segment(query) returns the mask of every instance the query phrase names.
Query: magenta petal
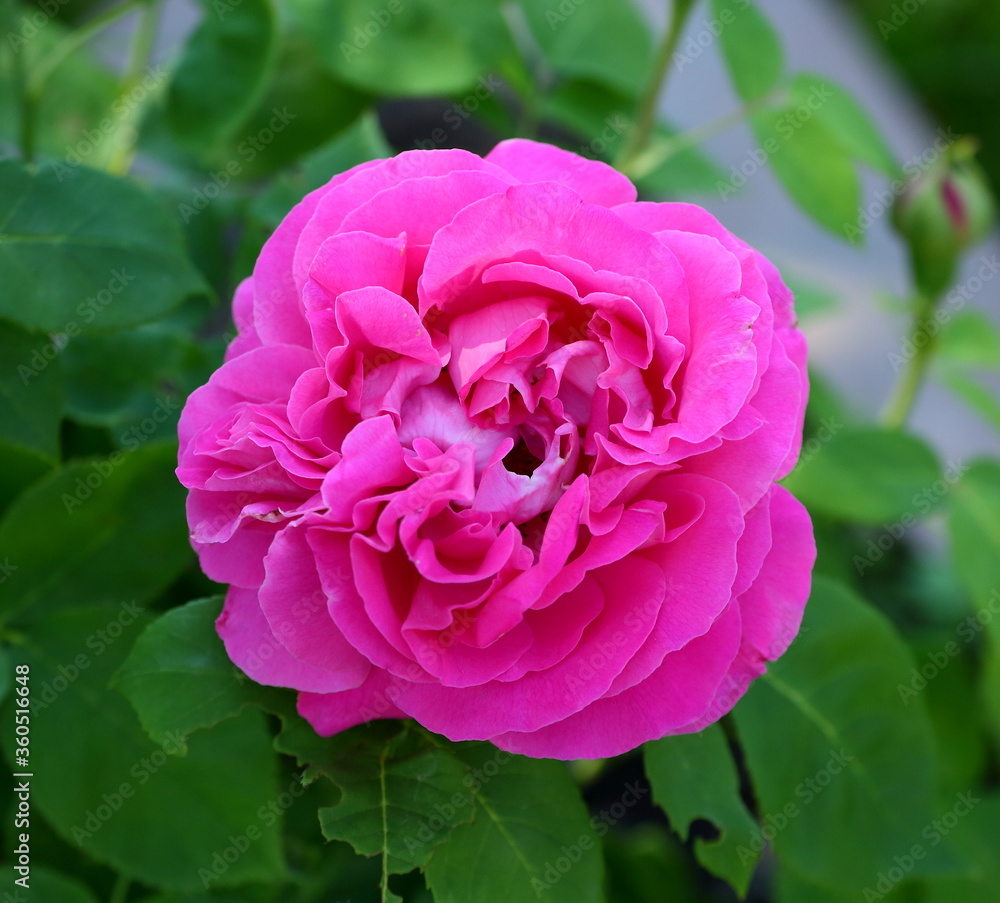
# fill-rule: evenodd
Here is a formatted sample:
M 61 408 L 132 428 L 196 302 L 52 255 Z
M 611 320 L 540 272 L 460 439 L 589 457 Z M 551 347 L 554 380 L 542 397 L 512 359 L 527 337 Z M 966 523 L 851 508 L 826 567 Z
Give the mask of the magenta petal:
M 636 189 L 628 179 L 616 170 L 602 162 L 588 159 L 550 145 L 525 139 L 509 139 L 499 143 L 487 156 L 487 160 L 502 167 L 522 182 L 558 182 L 574 189 L 585 202 L 609 207 L 634 201 L 636 197 Z
M 271 629 L 258 603 L 257 591 L 233 586 L 227 593 L 225 606 L 216 623 L 216 628 L 232 661 L 252 679 L 262 684 L 323 693 L 338 689 L 344 683 L 340 676 L 307 664 L 292 656 Z
M 598 699 L 580 712 L 555 723 L 530 732 L 507 732 L 490 738 L 494 744 L 509 751 L 534 757 L 569 758 L 602 758 L 622 754 L 649 740 L 676 732 L 704 711 L 710 705 L 718 686 L 724 679 L 738 649 L 741 623 L 739 609 L 732 605 L 707 634 L 694 639 L 683 648 L 667 656 L 660 667 L 646 680 L 615 696 Z
M 272 543 L 264 562 L 266 575 L 258 595 L 260 607 L 274 635 L 280 638 L 284 647 L 299 660 L 325 672 L 329 677 L 331 685 L 339 680 L 339 685 L 329 689 L 350 689 L 358 686 L 368 673 L 371 663 L 348 643 L 329 615 L 327 597 L 321 585 L 314 557 L 306 541 L 304 529 L 291 524 L 279 532 Z
M 373 668 L 365 682 L 357 688 L 336 692 L 303 692 L 299 695 L 297 708 L 300 715 L 308 721 L 321 736 L 330 736 L 357 725 L 384 718 L 407 717 L 393 703 L 395 684 L 386 672 Z

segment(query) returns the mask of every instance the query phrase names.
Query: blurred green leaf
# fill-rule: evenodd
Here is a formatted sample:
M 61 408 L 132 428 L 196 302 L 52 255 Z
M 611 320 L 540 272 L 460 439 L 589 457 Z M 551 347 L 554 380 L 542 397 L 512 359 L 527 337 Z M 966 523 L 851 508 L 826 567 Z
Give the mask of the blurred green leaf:
M 964 876 L 928 881 L 922 903 L 995 903 L 997 890 L 1000 885 L 1000 859 L 997 855 L 997 841 L 1000 836 L 1000 794 L 977 791 L 975 795 L 970 794 L 971 799 L 976 801 L 953 823 L 931 826 L 931 839 L 943 831 L 954 830 L 953 839 L 973 863 L 973 872 Z
M 207 0 L 201 0 L 205 15 L 200 25 L 189 37 L 171 79 L 167 100 L 167 118 L 174 132 L 181 141 L 203 153 L 240 126 L 262 94 L 270 71 L 276 46 L 276 22 L 271 0 L 242 0 L 235 4 L 220 4 Z
M 472 768 L 472 789 L 476 799 L 475 822 L 457 827 L 446 843 L 435 852 L 425 874 L 436 903 L 556 903 L 598 903 L 602 902 L 603 864 L 599 839 L 608 829 L 606 821 L 588 817 L 579 792 L 563 762 L 515 757 L 485 744 L 462 744 L 457 751 Z
M 79 336 L 68 343 L 61 355 L 61 362 L 68 384 L 66 413 L 77 422 L 114 429 L 139 423 L 156 410 L 161 399 L 168 400 L 169 417 L 157 431 L 158 438 L 169 438 L 180 409 L 178 400 L 206 380 L 212 372 L 212 362 L 206 353 L 206 343 L 196 343 L 190 329 L 180 324 L 159 321 L 126 331 Z
M 822 101 L 816 112 L 816 117 L 826 128 L 833 138 L 850 156 L 887 175 L 894 177 L 900 174 L 900 166 L 880 130 L 869 114 L 847 90 L 824 75 L 808 73 L 798 73 L 793 80 L 790 90 L 790 104 L 807 103 L 812 96 Z
M 519 4 L 546 64 L 559 75 L 572 78 L 585 78 L 633 96 L 643 87 L 649 78 L 653 54 L 650 30 L 634 3 L 615 0 L 588 0 L 570 4 L 562 0 L 519 0 Z
M 991 599 L 1000 600 L 1000 463 L 993 460 L 979 460 L 969 466 L 952 493 L 950 527 L 953 557 L 958 574 L 978 605 L 987 605 Z
M 55 607 L 130 600 L 141 604 L 168 586 L 191 559 L 184 513 L 184 490 L 175 479 L 176 445 L 150 444 L 128 452 L 117 452 L 110 458 L 77 462 L 49 476 L 23 492 L 9 508 L 0 524 L 0 549 L 18 569 L 0 587 L 0 612 L 7 616 L 30 606 L 23 616 L 33 622 L 47 619 Z
M 902 700 L 899 688 L 912 676 L 913 660 L 887 620 L 843 587 L 818 577 L 806 609 L 802 632 L 787 652 L 752 686 L 734 713 L 761 812 L 779 859 L 822 886 L 859 892 L 876 881 L 879 872 L 895 865 L 893 857 L 907 851 L 920 840 L 919 830 L 937 815 L 937 780 L 931 727 L 919 700 Z M 950 848 L 937 846 L 913 866 L 912 876 L 946 871 L 959 865 Z
M 946 386 L 961 398 L 987 422 L 992 425 L 995 429 L 1000 430 L 1000 400 L 995 393 L 972 377 L 957 368 L 948 368 L 939 373 L 939 377 Z
M 58 354 L 61 339 L 52 340 L 48 336 L 29 333 L 12 324 L 0 322 L 0 360 L 4 361 L 0 374 L 0 442 L 37 454 L 51 463 L 59 459 L 59 434 L 64 388 Z
M 934 730 L 941 776 L 942 795 L 951 795 L 979 785 L 988 761 L 983 717 L 976 685 L 976 672 L 973 667 L 974 654 L 968 645 L 975 635 L 960 625 L 958 629 L 949 628 L 923 634 L 911 643 L 918 666 L 934 675 L 921 692 Z
M 747 0 L 711 0 L 711 13 L 720 26 L 719 37 L 723 57 L 737 92 L 744 101 L 751 102 L 765 97 L 776 85 L 784 70 L 784 55 L 779 37 L 764 15 Z
M 144 617 L 126 619 L 127 606 L 79 605 L 53 613 L 34 626 L 24 644 L 13 651 L 16 661 L 30 664 L 35 711 L 32 717 L 32 802 L 62 836 L 126 875 L 156 887 L 190 889 L 280 879 L 285 871 L 280 844 L 280 818 L 268 822 L 259 810 L 278 798 L 277 763 L 261 712 L 249 711 L 193 738 L 188 755 L 179 756 L 175 737 L 156 747 L 147 739 L 126 699 L 106 686 L 128 651 L 129 639 L 141 629 Z M 3 711 L 3 749 L 10 762 L 14 753 L 11 704 Z M 70 737 L 72 756 L 66 753 Z
M 982 669 L 983 700 L 996 737 L 1000 739 L 1000 464 L 995 460 L 980 460 L 971 465 L 953 491 L 951 502 L 950 531 L 952 552 L 959 577 L 971 594 L 977 610 L 964 624 L 976 634 L 986 628 L 989 643 Z
M 728 882 L 741 897 L 745 896 L 760 853 L 749 848 L 756 823 L 740 798 L 739 779 L 724 733 L 717 723 L 698 733 L 666 737 L 643 746 L 645 770 L 653 790 L 654 799 L 664 810 L 682 840 L 688 840 L 692 823 L 699 818 L 707 819 L 719 830 L 719 836 L 712 840 L 697 838 L 694 842 L 695 855 L 702 866 Z
M 5 287 L 0 299 L 0 315 L 31 329 L 58 332 L 105 330 L 130 326 L 158 317 L 180 304 L 186 296 L 205 290 L 204 283 L 186 258 L 179 228 L 149 195 L 132 182 L 82 167 L 71 168 L 59 163 L 35 169 L 10 159 L 0 161 L 0 279 Z
M 17 890 L 8 890 L 5 894 L 5 903 L 34 903 L 34 901 L 50 901 L 50 903 L 97 903 L 97 899 L 85 885 L 73 879 L 44 867 L 32 863 L 30 874 L 30 896 L 23 892 L 19 897 Z M 14 888 L 14 879 L 20 876 L 10 867 L 4 867 L 0 872 L 4 877 L 4 887 Z
M 855 889 L 845 890 L 841 889 L 835 890 L 819 886 L 791 869 L 783 867 L 777 870 L 775 885 L 775 903 L 860 903 L 866 898 Z M 882 886 L 882 890 L 872 889 L 874 895 L 869 895 L 870 900 L 876 900 L 880 903 L 925 903 L 922 891 L 922 884 L 915 882 L 905 882 L 897 884 L 888 881 L 880 886 L 877 876 L 873 881 L 876 887 Z
M 797 103 L 790 99 L 780 106 L 752 114 L 751 124 L 759 145 L 748 152 L 747 157 L 758 166 L 769 163 L 779 181 L 795 202 L 815 221 L 841 238 L 846 238 L 845 226 L 856 222 L 861 199 L 860 183 L 850 155 L 840 144 L 815 112 L 825 100 L 815 93 L 809 103 Z
M 905 515 L 911 523 L 931 510 L 932 506 L 945 492 L 935 493 L 934 486 L 941 478 L 941 470 L 933 452 L 922 440 L 907 434 L 883 429 L 847 426 L 831 435 L 806 457 L 784 483 L 796 496 L 812 509 L 837 518 L 873 525 Z
M 367 91 L 389 96 L 408 96 L 454 94 L 473 88 L 480 77 L 492 72 L 497 74 L 516 57 L 512 40 L 496 0 L 464 5 L 459 15 L 450 0 L 342 0 L 334 5 L 318 0 L 294 0 L 295 15 L 322 54 L 326 64 L 338 77 Z
M 352 124 L 370 105 L 372 98 L 329 71 L 309 35 L 293 29 L 285 37 L 276 69 L 260 102 L 226 146 L 217 151 L 218 162 L 235 170 L 239 179 L 255 179 L 274 174 L 323 144 Z
M 382 134 L 376 116 L 369 112 L 360 117 L 356 122 L 325 145 L 313 151 L 299 162 L 291 171 L 280 174 L 254 201 L 250 212 L 273 231 L 290 210 L 308 193 L 327 183 L 335 176 L 365 161 L 392 156 L 392 151 Z
M 138 637 L 128 657 L 114 678 L 113 685 L 127 697 L 134 707 L 145 730 L 155 742 L 162 743 L 170 736 L 177 738 L 185 751 L 187 735 L 237 715 L 250 703 L 283 691 L 257 685 L 240 673 L 230 660 L 215 629 L 215 621 L 221 611 L 222 597 L 194 601 L 164 613 Z
M 957 312 L 942 328 L 936 339 L 935 354 L 939 363 L 945 364 L 987 368 L 995 370 L 1000 369 L 1000 332 L 992 319 L 983 312 L 970 310 Z
M 0 513 L 23 491 L 44 475 L 53 469 L 53 461 L 19 446 L 14 446 L 0 439 Z

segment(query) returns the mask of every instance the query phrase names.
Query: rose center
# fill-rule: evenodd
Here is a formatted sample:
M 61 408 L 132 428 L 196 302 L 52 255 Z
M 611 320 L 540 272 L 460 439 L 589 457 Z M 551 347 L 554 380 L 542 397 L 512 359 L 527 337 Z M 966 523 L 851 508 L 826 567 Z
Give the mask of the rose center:
M 530 477 L 542 462 L 539 458 L 530 451 L 522 437 L 503 459 L 504 466 L 509 472 Z

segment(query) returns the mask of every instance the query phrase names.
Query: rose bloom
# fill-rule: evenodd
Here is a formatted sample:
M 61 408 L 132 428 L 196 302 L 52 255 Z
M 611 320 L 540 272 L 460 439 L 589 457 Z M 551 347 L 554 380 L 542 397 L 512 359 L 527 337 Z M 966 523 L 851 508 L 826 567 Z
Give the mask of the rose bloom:
M 179 478 L 187 488 L 191 538 L 208 577 L 230 585 L 217 627 L 231 660 L 257 682 L 299 690 L 298 711 L 324 736 L 377 717 L 410 717 L 453 740 L 484 739 L 513 752 L 560 759 L 612 756 L 664 735 L 696 731 L 725 714 L 797 633 L 816 552 L 804 507 L 774 481 L 789 473 L 798 455 L 807 389 L 804 340 L 795 325 L 791 295 L 773 265 L 697 205 L 637 202 L 632 183 L 610 167 L 544 144 L 510 139 L 483 158 L 460 150 L 413 151 L 354 167 L 307 196 L 280 224 L 233 300 L 238 332 L 219 371 L 189 398 L 181 419 Z

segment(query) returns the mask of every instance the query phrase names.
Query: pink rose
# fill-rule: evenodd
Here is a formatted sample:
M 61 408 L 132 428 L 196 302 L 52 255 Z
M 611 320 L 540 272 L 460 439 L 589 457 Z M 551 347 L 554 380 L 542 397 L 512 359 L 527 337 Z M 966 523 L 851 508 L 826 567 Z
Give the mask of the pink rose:
M 299 690 L 299 710 L 324 736 L 376 717 L 410 717 L 453 740 L 482 739 L 523 755 L 567 758 L 612 756 L 664 735 L 698 730 L 722 716 L 795 637 L 809 589 L 815 547 L 806 511 L 776 480 L 787 474 L 797 458 L 807 392 L 804 339 L 795 327 L 791 295 L 773 266 L 696 205 L 636 202 L 634 185 L 611 168 L 544 144 L 511 139 L 483 158 L 458 150 L 416 151 L 358 166 L 304 198 L 269 240 L 233 303 L 239 331 L 220 370 L 190 397 L 181 419 L 179 478 L 187 488 L 192 540 L 209 577 L 231 585 L 217 627 L 232 660 L 256 682 Z

